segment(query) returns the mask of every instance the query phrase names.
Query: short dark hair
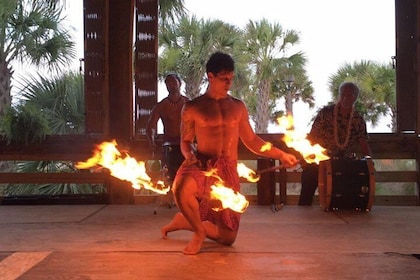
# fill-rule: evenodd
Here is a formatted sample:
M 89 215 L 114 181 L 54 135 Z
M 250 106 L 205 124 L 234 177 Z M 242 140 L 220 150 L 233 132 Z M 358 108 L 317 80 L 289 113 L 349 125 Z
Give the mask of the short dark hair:
M 212 73 L 215 75 L 223 71 L 229 72 L 233 72 L 235 70 L 234 61 L 232 57 L 228 54 L 218 51 L 211 55 L 206 65 L 206 73 Z
M 177 79 L 180 85 L 182 84 L 182 81 L 180 77 L 177 73 L 174 72 L 168 73 L 165 78 L 165 82 L 167 78 L 171 76 Z

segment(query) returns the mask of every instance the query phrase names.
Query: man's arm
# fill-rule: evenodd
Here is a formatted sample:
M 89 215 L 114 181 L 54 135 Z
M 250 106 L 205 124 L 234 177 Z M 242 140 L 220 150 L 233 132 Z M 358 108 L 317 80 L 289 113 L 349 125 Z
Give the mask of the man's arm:
M 180 148 L 183 155 L 185 159 L 185 163 L 189 164 L 193 164 L 197 161 L 194 147 L 195 131 L 195 124 L 194 119 L 192 115 L 192 108 L 187 104 L 185 104 L 181 112 L 181 124 L 180 129 L 181 139 Z
M 368 137 L 367 129 L 365 119 L 364 121 L 363 117 L 360 117 L 360 123 L 361 123 L 358 136 L 358 140 L 361 150 L 362 155 L 371 157 L 372 156 L 372 152 L 370 147 L 367 141 Z
M 278 159 L 287 167 L 291 167 L 297 164 L 298 162 L 295 156 L 291 154 L 287 153 L 276 147 L 272 146 L 270 150 L 261 151 L 261 149 L 266 142 L 255 133 L 252 128 L 249 122 L 249 115 L 245 105 L 243 103 L 242 112 L 242 116 L 239 125 L 239 135 L 241 140 L 247 148 L 251 151 L 256 154 L 264 157 Z
M 361 151 L 364 157 L 365 156 L 372 157 L 372 152 L 370 146 L 367 141 L 366 139 L 362 138 L 359 139 L 359 144 L 361 148 Z
M 155 105 L 151 112 L 151 114 L 147 123 L 146 130 L 146 135 L 148 140 L 149 146 L 153 153 L 156 149 L 156 146 L 155 139 L 157 132 L 157 123 L 160 117 L 160 114 L 158 105 L 159 104 Z

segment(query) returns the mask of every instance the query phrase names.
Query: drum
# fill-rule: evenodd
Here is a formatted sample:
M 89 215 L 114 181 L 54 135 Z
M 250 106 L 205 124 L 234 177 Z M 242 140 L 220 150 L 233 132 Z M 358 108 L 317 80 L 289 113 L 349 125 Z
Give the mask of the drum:
M 167 175 L 168 181 L 172 182 L 174 179 L 177 171 L 180 166 L 183 162 L 184 158 L 181 152 L 179 144 L 171 144 L 165 143 L 163 146 L 163 165 L 167 170 Z
M 362 159 L 344 158 L 332 159 L 320 162 L 319 166 L 318 187 L 320 206 L 322 210 L 326 211 L 342 209 L 352 209 L 360 211 L 370 211 L 374 200 L 375 190 L 375 174 L 373 162 L 371 158 Z

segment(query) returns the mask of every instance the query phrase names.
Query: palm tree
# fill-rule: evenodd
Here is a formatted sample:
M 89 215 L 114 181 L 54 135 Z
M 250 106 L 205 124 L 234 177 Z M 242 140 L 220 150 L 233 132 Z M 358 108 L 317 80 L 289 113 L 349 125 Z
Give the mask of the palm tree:
M 395 71 L 391 65 L 385 65 L 371 61 L 362 60 L 361 62 L 346 63 L 338 69 L 336 73 L 330 76 L 329 81 L 329 88 L 333 98 L 335 99 L 338 94 L 338 88 L 341 82 L 346 81 L 351 81 L 355 82 L 359 85 L 360 91 L 359 97 L 355 105 L 357 109 L 361 112 L 365 119 L 367 121 L 371 122 L 374 127 L 377 124 L 381 116 L 390 115 L 392 119 L 391 124 L 389 124 L 390 127 L 394 132 L 396 123 L 396 100 Z
M 23 86 L 20 91 L 21 101 L 27 106 L 34 107 L 43 112 L 48 122 L 51 134 L 57 135 L 64 134 L 83 134 L 85 126 L 83 80 L 82 74 L 69 72 L 55 77 L 45 78 L 47 77 L 31 77 L 22 81 Z
M 185 16 L 186 16 L 186 10 L 184 0 L 159 0 L 159 10 L 160 26 L 161 32 L 162 32 L 172 25 L 176 23 L 179 19 Z
M 292 96 L 291 92 L 294 88 L 289 88 L 283 83 L 291 74 L 299 78 L 296 83 L 294 92 L 296 97 L 298 92 L 298 85 L 305 85 L 308 93 L 312 94 L 311 87 L 304 73 L 304 69 L 305 59 L 302 53 L 298 52 L 291 55 L 287 56 L 293 46 L 299 43 L 299 37 L 296 31 L 290 30 L 284 30 L 280 24 L 276 23 L 271 24 L 266 18 L 259 21 L 249 21 L 245 28 L 243 41 L 249 57 L 249 66 L 252 72 L 252 76 L 254 96 L 253 98 L 256 102 L 254 106 L 248 106 L 254 109 L 251 114 L 253 116 L 255 124 L 255 131 L 258 133 L 266 133 L 270 121 L 276 106 L 276 100 L 282 96 L 286 98 L 286 104 L 290 104 Z M 289 113 L 293 110 L 288 107 Z M 287 98 L 288 92 L 290 97 Z M 293 68 L 289 66 L 293 64 Z M 272 90 L 276 90 L 275 94 Z M 298 96 L 293 99 L 298 99 Z M 312 100 L 309 97 L 308 101 Z
M 61 17 L 62 8 L 57 3 L 61 1 L 2 0 L 0 4 L 0 110 L 0 115 L 4 114 L 6 108 L 11 105 L 11 94 L 12 82 L 14 71 L 11 63 L 14 61 L 22 63 L 27 63 L 38 66 L 46 66 L 51 70 L 58 70 L 61 66 L 65 66 L 69 61 L 75 57 L 75 48 L 69 30 L 62 25 L 63 17 Z
M 80 73 L 67 73 L 51 78 L 41 77 L 37 78 L 33 77 L 23 81 L 24 86 L 19 90 L 20 98 L 17 114 L 30 114 L 25 119 L 41 114 L 47 123 L 49 133 L 56 135 L 59 134 L 72 134 L 84 132 L 84 109 L 83 78 Z M 92 186 L 88 184 L 75 184 L 64 183 L 60 184 L 43 184 L 34 186 L 33 184 L 8 185 L 3 188 L 3 192 L 9 196 L 24 195 L 48 195 L 71 194 L 87 194 L 102 193 L 106 190 L 101 186 Z M 72 162 L 60 161 L 25 161 L 16 163 L 15 171 L 20 172 L 79 172 L 74 166 Z M 15 141 L 20 139 L 23 135 L 17 135 Z
M 161 52 L 159 59 L 159 77 L 164 76 L 165 72 L 172 71 L 178 72 L 184 80 L 186 85 L 185 92 L 188 97 L 193 98 L 199 95 L 202 87 L 205 82 L 205 64 L 210 54 L 217 50 L 232 52 L 233 48 L 239 37 L 239 31 L 233 26 L 225 23 L 219 20 L 208 20 L 198 19 L 194 16 L 190 17 L 182 17 L 178 23 L 167 29 L 160 34 L 159 41 Z
M 376 68 L 374 73 L 375 77 L 374 82 L 371 86 L 372 90 L 381 97 L 385 106 L 389 107 L 388 108 L 387 114 L 389 114 L 391 118 L 391 122 L 388 126 L 392 132 L 395 132 L 397 128 L 397 117 L 396 78 L 396 73 L 394 69 L 391 64 L 381 64 L 376 64 Z

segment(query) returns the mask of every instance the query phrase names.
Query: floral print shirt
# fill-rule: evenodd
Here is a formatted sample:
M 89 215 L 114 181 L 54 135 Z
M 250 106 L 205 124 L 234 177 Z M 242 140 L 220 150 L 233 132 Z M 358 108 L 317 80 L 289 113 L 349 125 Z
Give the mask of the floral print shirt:
M 327 149 L 328 155 L 331 157 L 339 157 L 348 156 L 354 151 L 351 151 L 352 146 L 361 139 L 367 140 L 368 137 L 365 120 L 359 112 L 355 111 L 354 112 L 351 120 L 349 120 L 350 116 L 343 117 L 338 109 L 336 123 L 334 123 L 334 109 L 336 105 L 328 105 L 321 109 L 315 119 L 310 132 L 307 138 L 311 141 L 312 144 L 318 144 Z M 348 126 L 349 122 L 351 123 L 350 136 L 346 146 L 339 148 L 344 144 L 345 144 L 348 131 Z M 338 145 L 334 132 L 335 125 L 337 126 Z

